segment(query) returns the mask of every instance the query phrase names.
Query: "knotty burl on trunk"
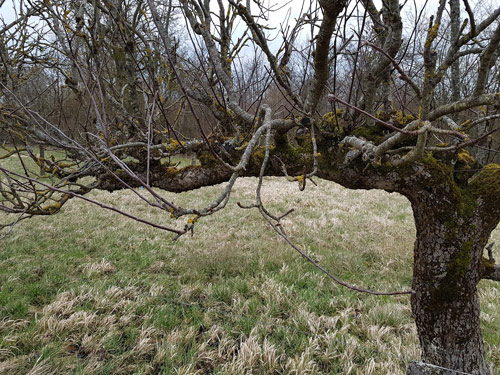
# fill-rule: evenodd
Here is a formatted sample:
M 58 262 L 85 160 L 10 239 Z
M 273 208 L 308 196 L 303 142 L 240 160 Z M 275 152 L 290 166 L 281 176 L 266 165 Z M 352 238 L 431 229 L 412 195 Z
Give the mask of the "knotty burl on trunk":
M 491 164 L 478 171 L 463 169 L 464 164 L 441 161 L 429 156 L 420 161 L 399 167 L 392 167 L 388 164 L 377 166 L 354 162 L 339 168 L 334 168 L 335 163 L 322 160 L 320 175 L 350 188 L 380 188 L 390 192 L 398 192 L 407 197 L 412 205 L 417 233 L 414 251 L 413 291 L 411 299 L 412 310 L 417 326 L 424 362 L 473 374 L 491 374 L 485 359 L 479 319 L 480 312 L 477 285 L 482 278 L 489 278 L 495 272 L 495 265 L 482 254 L 492 231 L 497 225 L 500 219 L 500 165 Z M 470 158 L 463 150 L 459 157 Z

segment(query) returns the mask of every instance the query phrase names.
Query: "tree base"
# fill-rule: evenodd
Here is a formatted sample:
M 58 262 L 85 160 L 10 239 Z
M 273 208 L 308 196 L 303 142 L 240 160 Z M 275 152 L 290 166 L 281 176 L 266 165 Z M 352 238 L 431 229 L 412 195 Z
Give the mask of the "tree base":
M 413 361 L 409 363 L 407 370 L 407 375 L 460 375 L 469 374 L 464 372 L 450 369 L 446 369 L 442 367 L 422 362 Z

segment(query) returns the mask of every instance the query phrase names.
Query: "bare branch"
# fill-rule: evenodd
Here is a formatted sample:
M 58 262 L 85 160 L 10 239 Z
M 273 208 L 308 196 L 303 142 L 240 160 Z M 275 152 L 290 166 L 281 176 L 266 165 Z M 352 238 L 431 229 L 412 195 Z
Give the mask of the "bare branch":
M 445 104 L 433 110 L 429 113 L 428 118 L 431 122 L 443 116 L 453 113 L 458 113 L 467 109 L 483 105 L 500 105 L 500 93 L 491 93 L 489 94 L 484 94 L 477 96 L 473 96 L 465 98 L 453 103 Z
M 500 21 L 491 38 L 487 47 L 481 55 L 480 60 L 476 85 L 473 92 L 473 96 L 478 96 L 484 93 L 487 81 L 491 67 L 494 62 L 494 57 L 497 53 L 499 49 L 500 43 Z
M 483 257 L 481 265 L 481 277 L 484 279 L 488 279 L 496 281 L 500 281 L 500 265 L 495 264 L 495 260 L 493 257 L 493 253 L 492 249 L 495 243 L 490 243 L 486 248 L 488 256 L 488 259 Z
M 476 26 L 473 12 L 468 1 L 469 0 L 463 0 L 464 6 L 469 17 L 470 27 L 470 34 L 475 35 L 476 33 Z
M 314 58 L 314 73 L 312 86 L 309 92 L 306 100 L 305 109 L 305 113 L 313 113 L 317 106 L 320 98 L 323 94 L 329 74 L 329 67 L 328 63 L 331 37 L 335 28 L 337 18 L 345 8 L 347 2 L 345 0 L 331 1 L 319 1 L 323 11 L 323 18 L 316 39 L 316 46 Z

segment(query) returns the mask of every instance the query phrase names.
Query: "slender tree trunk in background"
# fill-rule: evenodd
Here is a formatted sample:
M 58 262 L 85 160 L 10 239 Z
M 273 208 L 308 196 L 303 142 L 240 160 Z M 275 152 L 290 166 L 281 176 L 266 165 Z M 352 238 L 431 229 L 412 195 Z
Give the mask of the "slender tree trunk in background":
M 382 100 L 382 107 L 384 112 L 389 113 L 394 108 L 392 105 L 391 89 L 392 81 L 390 70 L 387 70 L 384 74 L 384 79 L 381 85 L 380 92 Z
M 450 37 L 452 42 L 458 38 L 460 31 L 460 0 L 449 0 L 450 8 Z M 451 87 L 452 91 L 451 96 L 451 101 L 454 102 L 460 100 L 460 63 L 458 59 L 452 63 L 451 68 Z M 458 121 L 458 118 L 454 120 Z
M 43 145 L 41 143 L 39 146 L 39 157 L 42 161 L 45 157 L 45 152 L 44 154 L 45 149 Z M 40 175 L 43 176 L 45 175 L 44 170 L 44 163 L 40 164 Z
M 474 156 L 480 165 L 487 165 L 490 154 L 489 148 L 491 147 L 491 143 L 492 139 L 491 136 L 487 136 L 479 141 L 474 151 Z M 486 134 L 489 130 L 490 125 L 489 121 L 485 121 L 477 125 L 477 136 L 479 137 Z M 480 117 L 484 117 L 488 116 L 488 108 L 489 107 L 485 106 L 480 109 L 479 114 Z

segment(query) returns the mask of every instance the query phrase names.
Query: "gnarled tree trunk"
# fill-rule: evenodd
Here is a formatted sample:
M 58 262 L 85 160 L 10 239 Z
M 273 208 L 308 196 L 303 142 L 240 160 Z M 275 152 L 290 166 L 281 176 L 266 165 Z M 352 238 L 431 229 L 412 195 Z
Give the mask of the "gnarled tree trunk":
M 483 257 L 483 251 L 492 231 L 498 224 L 500 217 L 500 203 L 497 198 L 500 193 L 500 165 L 485 166 L 478 174 L 475 169 L 466 172 L 455 170 L 452 165 L 430 159 L 397 168 L 385 165 L 363 168 L 362 163 L 346 166 L 335 174 L 321 174 L 325 178 L 334 180 L 350 188 L 380 188 L 390 192 L 399 192 L 407 197 L 412 205 L 417 233 L 414 251 L 414 270 L 411 303 L 422 351 L 422 362 L 410 365 L 408 375 L 460 374 L 489 375 L 490 371 L 485 359 L 484 347 L 480 327 L 480 310 L 477 286 L 482 277 L 496 279 L 498 268 L 488 259 Z
M 411 302 L 422 351 L 423 362 L 454 370 L 475 374 L 486 375 L 490 374 L 485 358 L 479 318 L 480 312 L 477 285 L 481 278 L 481 267 L 482 253 L 494 226 L 482 213 L 478 203 L 472 197 L 454 196 L 442 185 L 410 197 L 412 204 L 417 232 L 414 255 L 413 291 Z

